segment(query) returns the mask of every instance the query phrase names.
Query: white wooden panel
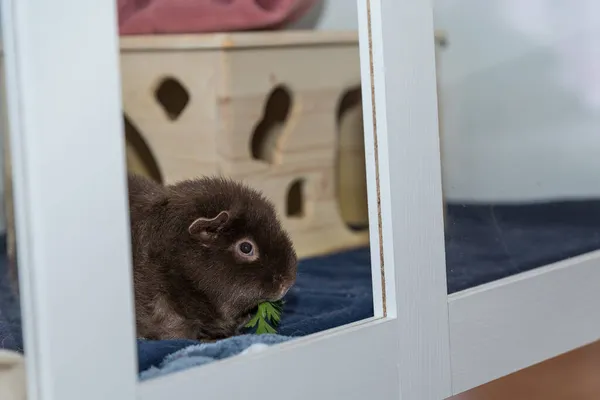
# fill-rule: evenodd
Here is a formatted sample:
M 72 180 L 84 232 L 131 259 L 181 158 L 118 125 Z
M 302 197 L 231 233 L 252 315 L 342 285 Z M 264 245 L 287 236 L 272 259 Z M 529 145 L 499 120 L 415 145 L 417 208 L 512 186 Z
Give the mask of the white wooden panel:
M 597 251 L 451 295 L 449 299 L 449 308 L 453 388 L 456 394 L 600 339 L 600 251 Z
M 398 354 L 396 320 L 380 320 L 348 328 L 337 329 L 331 332 L 315 335 L 276 346 L 256 354 L 239 356 L 210 364 L 206 366 L 140 383 L 138 398 L 144 400 L 161 400 L 173 398 L 180 400 L 197 400 L 200 392 L 202 399 L 259 399 L 276 395 L 289 400 L 304 400 L 308 399 L 325 400 L 337 399 L 352 400 L 363 400 L 369 398 L 385 400 L 399 400 L 399 379 L 398 360 L 389 354 Z
M 366 136 L 374 132 L 378 166 L 379 196 L 381 210 L 383 254 L 385 269 L 385 292 L 388 306 L 387 315 L 397 317 L 400 346 L 399 370 L 402 399 L 437 400 L 448 397 L 451 392 L 447 295 L 442 207 L 442 196 L 436 82 L 434 33 L 431 2 L 426 0 L 384 0 L 378 1 L 360 0 L 359 19 L 361 45 L 365 46 L 367 32 L 371 48 L 372 92 L 374 121 L 365 120 Z M 363 87 L 368 88 L 367 78 L 363 73 Z M 362 49 L 363 72 L 367 66 Z M 373 122 L 375 126 L 367 127 L 367 122 Z M 370 18 L 364 18 L 365 10 Z M 370 21 L 370 27 L 363 26 Z
M 135 397 L 136 370 L 127 203 L 126 198 L 125 159 L 122 132 L 115 1 L 93 0 L 2 0 L 8 108 L 13 169 L 14 196 L 28 381 L 28 399 L 33 400 L 131 400 Z

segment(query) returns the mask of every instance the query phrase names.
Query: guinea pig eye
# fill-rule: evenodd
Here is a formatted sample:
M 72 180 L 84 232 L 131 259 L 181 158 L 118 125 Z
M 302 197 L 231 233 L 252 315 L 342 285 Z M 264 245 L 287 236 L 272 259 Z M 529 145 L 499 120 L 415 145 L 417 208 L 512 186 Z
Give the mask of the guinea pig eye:
M 242 241 L 238 246 L 241 253 L 248 256 L 252 256 L 254 252 L 254 248 L 253 244 L 247 241 Z
M 233 249 L 236 254 L 237 258 L 244 262 L 252 262 L 259 258 L 258 250 L 259 250 L 253 240 L 248 238 L 244 238 L 236 242 Z

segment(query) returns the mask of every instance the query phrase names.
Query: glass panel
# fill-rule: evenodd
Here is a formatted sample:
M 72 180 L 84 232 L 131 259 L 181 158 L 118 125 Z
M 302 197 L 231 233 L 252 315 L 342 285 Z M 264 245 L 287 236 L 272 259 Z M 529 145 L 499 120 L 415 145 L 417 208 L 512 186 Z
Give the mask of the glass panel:
M 448 45 L 438 56 L 440 89 L 442 158 L 447 209 L 446 229 L 448 280 L 449 292 L 455 292 L 600 249 L 600 188 L 598 181 L 600 138 L 598 131 L 600 120 L 600 5 L 596 2 L 497 0 L 485 3 L 473 0 L 439 2 L 436 6 L 437 27 L 446 32 Z

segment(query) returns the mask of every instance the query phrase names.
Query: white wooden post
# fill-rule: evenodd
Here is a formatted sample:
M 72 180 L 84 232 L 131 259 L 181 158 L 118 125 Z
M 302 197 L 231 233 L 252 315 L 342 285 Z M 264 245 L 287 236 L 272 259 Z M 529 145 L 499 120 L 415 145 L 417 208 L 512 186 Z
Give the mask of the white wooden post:
M 400 341 L 398 369 L 402 400 L 423 399 L 443 399 L 451 395 L 448 314 L 444 240 L 439 134 L 437 104 L 434 31 L 432 5 L 429 0 L 359 0 L 359 19 L 364 96 L 366 106 L 373 100 L 373 119 L 365 112 L 365 132 L 375 132 L 375 146 L 378 156 L 379 197 L 381 204 L 382 236 L 388 315 L 398 318 L 398 334 Z M 372 85 L 371 93 L 367 90 L 369 79 Z
M 91 0 L 2 0 L 2 21 L 14 187 L 14 195 L 29 393 L 29 400 L 133 400 L 136 388 L 136 351 L 134 334 L 124 147 L 122 126 L 115 1 Z

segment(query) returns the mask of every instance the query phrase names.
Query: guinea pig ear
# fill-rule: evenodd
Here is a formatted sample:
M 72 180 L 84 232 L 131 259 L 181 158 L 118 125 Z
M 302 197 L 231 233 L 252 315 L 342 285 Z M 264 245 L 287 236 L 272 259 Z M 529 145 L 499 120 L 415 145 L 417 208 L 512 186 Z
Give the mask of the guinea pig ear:
M 202 217 L 195 220 L 191 224 L 188 228 L 188 232 L 193 236 L 206 240 L 214 239 L 217 235 L 219 231 L 223 228 L 228 221 L 230 217 L 228 211 L 221 211 L 216 217 L 212 218 L 206 218 Z

